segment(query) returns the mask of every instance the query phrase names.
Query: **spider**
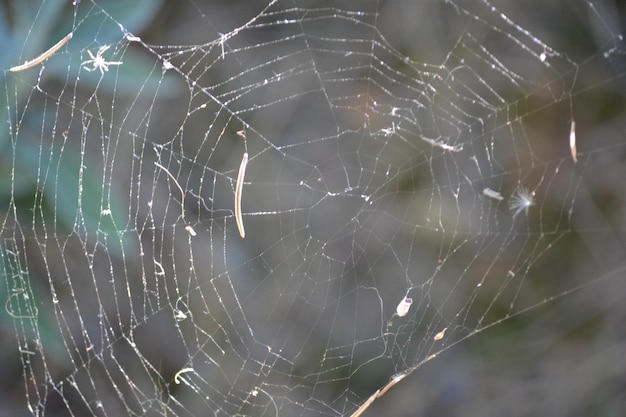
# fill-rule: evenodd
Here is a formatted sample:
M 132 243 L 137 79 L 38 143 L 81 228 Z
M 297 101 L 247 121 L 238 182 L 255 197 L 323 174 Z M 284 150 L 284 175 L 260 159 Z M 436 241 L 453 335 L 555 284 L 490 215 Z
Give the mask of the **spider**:
M 95 56 L 94 56 L 90 50 L 87 51 L 91 59 L 86 61 L 81 64 L 81 66 L 85 66 L 85 69 L 90 72 L 95 71 L 97 68 L 104 76 L 104 72 L 108 71 L 110 65 L 120 65 L 124 62 L 118 61 L 114 61 L 108 62 L 102 57 L 103 53 L 107 51 L 110 47 L 110 45 L 104 45 L 99 48 Z M 87 67 L 89 64 L 93 65 L 91 68 Z

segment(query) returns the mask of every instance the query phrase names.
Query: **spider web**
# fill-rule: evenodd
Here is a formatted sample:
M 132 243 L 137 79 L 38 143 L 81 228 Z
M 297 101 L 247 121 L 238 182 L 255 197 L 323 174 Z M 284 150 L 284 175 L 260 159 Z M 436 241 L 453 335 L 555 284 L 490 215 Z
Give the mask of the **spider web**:
M 236 416 L 449 415 L 610 414 L 624 408 L 622 364 L 624 267 L 624 60 L 619 11 L 611 2 L 392 1 L 171 2 L 82 1 L 73 3 L 46 1 L 8 5 L 2 18 L 10 53 L 3 57 L 2 215 L 2 299 L 5 307 L 0 330 L 12 343 L 5 346 L 0 415 L 219 415 Z M 70 32 L 73 37 L 43 63 L 19 72 L 8 69 L 39 54 Z M 235 196 L 241 190 L 241 219 L 236 219 Z M 239 173 L 244 153 L 249 157 L 244 176 Z

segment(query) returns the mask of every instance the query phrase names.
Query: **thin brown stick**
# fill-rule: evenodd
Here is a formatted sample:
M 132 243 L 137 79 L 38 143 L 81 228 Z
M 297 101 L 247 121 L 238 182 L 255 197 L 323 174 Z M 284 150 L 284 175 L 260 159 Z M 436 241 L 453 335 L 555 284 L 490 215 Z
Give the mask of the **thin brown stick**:
M 73 34 L 71 31 L 70 33 L 46 51 L 37 57 L 32 60 L 27 61 L 20 65 L 12 67 L 9 70 L 12 72 L 17 72 L 25 70 L 33 67 L 41 63 L 49 58 L 68 42 L 72 38 Z
M 390 381 L 378 392 L 377 397 L 378 398 L 382 397 L 386 392 L 396 384 L 406 377 L 408 375 L 405 373 L 398 373 L 390 378 Z
M 358 417 L 362 415 L 366 410 L 376 399 L 381 397 L 391 388 L 407 376 L 407 372 L 403 372 L 393 375 L 387 384 L 381 389 L 379 389 L 366 400 L 350 417 Z
M 358 417 L 362 415 L 366 410 L 378 397 L 380 390 L 378 390 L 368 398 L 368 400 L 363 403 L 350 417 Z

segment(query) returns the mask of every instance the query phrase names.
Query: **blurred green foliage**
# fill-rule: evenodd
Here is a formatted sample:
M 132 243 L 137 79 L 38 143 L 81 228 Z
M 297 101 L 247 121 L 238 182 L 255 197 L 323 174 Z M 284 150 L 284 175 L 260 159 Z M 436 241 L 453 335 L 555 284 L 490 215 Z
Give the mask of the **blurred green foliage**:
M 46 94 L 48 88 L 58 88 L 60 82 L 75 98 L 83 88 L 90 95 L 96 88 L 98 94 L 134 92 L 138 84 L 147 93 L 159 87 L 164 90 L 161 74 L 153 73 L 146 75 L 143 57 L 133 48 L 125 48 L 123 65 L 115 67 L 115 77 L 103 77 L 99 71 L 87 72 L 80 65 L 86 57 L 86 50 L 98 45 L 122 41 L 124 36 L 118 25 L 95 25 L 97 13 L 106 13 L 116 17 L 125 29 L 133 33 L 140 33 L 152 19 L 163 2 L 152 0 L 130 1 L 107 1 L 100 4 L 101 10 L 94 14 L 94 4 L 82 2 L 74 6 L 65 0 L 47 0 L 38 4 L 14 0 L 0 10 L 0 46 L 5 53 L 0 56 L 0 66 L 5 70 L 0 74 L 5 92 L 0 97 L 0 117 L 7 122 L 0 133 L 0 199 L 2 211 L 8 212 L 16 208 L 17 222 L 27 230 L 31 227 L 36 233 L 46 226 L 56 233 L 70 233 L 79 227 L 92 236 L 117 232 L 113 220 L 102 218 L 101 207 L 108 207 L 122 219 L 128 211 L 128 204 L 115 198 L 120 194 L 113 189 L 109 194 L 101 177 L 102 171 L 96 168 L 81 166 L 85 161 L 77 149 L 66 146 L 67 134 L 62 125 L 80 125 L 78 121 L 63 121 L 59 116 L 65 103 L 55 103 L 54 94 Z M 74 37 L 59 52 L 40 65 L 17 73 L 8 72 L 8 68 L 36 57 L 71 31 Z M 62 93 L 59 100 L 71 105 L 73 98 Z M 69 87 L 80 74 L 80 84 L 77 91 Z M 51 131 L 55 137 L 49 137 Z
M 87 2 L 60 0 L 31 1 L 11 0 L 0 5 L 0 82 L 3 87 L 0 96 L 0 117 L 3 127 L 0 131 L 0 213 L 4 220 L 1 232 L 4 239 L 0 247 L 0 299 L 5 311 L 0 316 L 0 333 L 13 334 L 13 321 L 32 321 L 46 345 L 47 352 L 58 363 L 63 363 L 65 350 L 55 328 L 52 314 L 41 312 L 43 300 L 49 299 L 50 294 L 43 296 L 42 282 L 33 276 L 38 271 L 22 269 L 17 262 L 20 258 L 9 249 L 9 243 L 36 235 L 44 242 L 46 237 L 76 233 L 89 239 L 106 240 L 107 247 L 113 256 L 120 255 L 131 247 L 117 228 L 113 217 L 123 220 L 128 217 L 129 205 L 120 195 L 115 183 L 107 183 L 102 179 L 103 168 L 77 147 L 78 141 L 67 137 L 76 134 L 84 142 L 88 137 L 86 132 L 76 128 L 82 126 L 84 114 L 76 103 L 78 97 L 98 94 L 104 103 L 106 95 L 119 97 L 133 93 L 139 85 L 146 92 L 165 91 L 169 85 L 160 72 L 146 74 L 145 58 L 134 48 L 124 48 L 124 65 L 115 67 L 105 76 L 98 71 L 88 72 L 81 68 L 82 61 L 89 58 L 87 51 L 112 43 L 126 42 L 119 25 L 101 25 L 96 17 L 101 13 L 111 14 L 128 31 L 139 34 L 150 23 L 162 5 L 161 0 L 108 0 L 97 5 Z M 61 50 L 41 64 L 20 72 L 9 72 L 10 68 L 40 55 L 70 32 L 74 36 Z M 33 317 L 15 316 L 15 311 L 23 311 L 28 300 L 38 300 L 32 309 Z M 108 207 L 115 216 L 101 212 Z

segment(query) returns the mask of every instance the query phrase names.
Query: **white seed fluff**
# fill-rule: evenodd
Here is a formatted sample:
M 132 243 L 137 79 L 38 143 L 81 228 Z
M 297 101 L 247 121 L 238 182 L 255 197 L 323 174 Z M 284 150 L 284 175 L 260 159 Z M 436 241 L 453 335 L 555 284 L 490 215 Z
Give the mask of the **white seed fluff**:
M 521 186 L 518 186 L 511 197 L 509 204 L 509 209 L 512 211 L 514 219 L 520 212 L 524 211 L 527 215 L 530 207 L 531 206 L 535 205 L 534 197 L 535 193 L 528 190 L 528 189 Z

